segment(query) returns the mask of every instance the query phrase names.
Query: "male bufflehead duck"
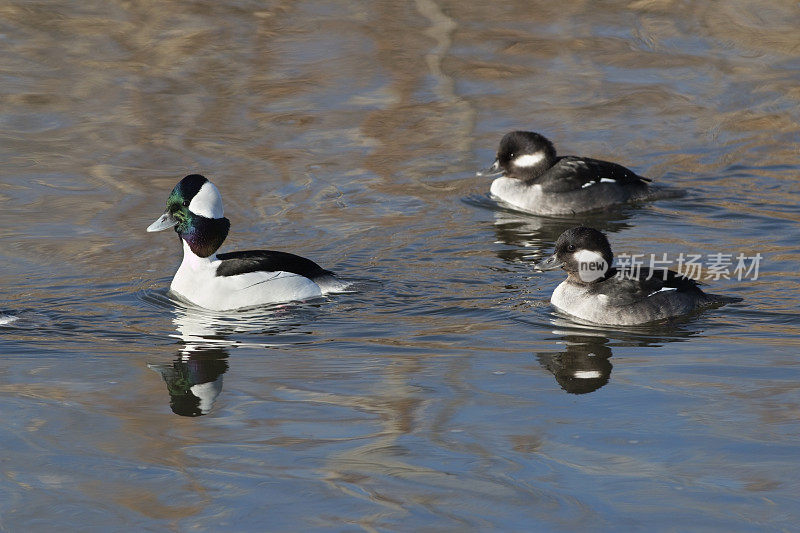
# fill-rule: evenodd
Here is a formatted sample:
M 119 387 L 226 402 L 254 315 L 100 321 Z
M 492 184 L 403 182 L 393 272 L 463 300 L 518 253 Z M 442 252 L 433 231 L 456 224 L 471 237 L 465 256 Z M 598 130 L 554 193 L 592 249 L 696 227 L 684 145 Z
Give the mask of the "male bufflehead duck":
M 490 191 L 493 196 L 514 207 L 538 215 L 570 215 L 581 212 L 604 209 L 620 204 L 643 199 L 648 196 L 650 179 L 641 176 L 618 164 L 595 159 L 573 156 L 557 157 L 554 145 L 545 137 L 535 132 L 515 131 L 507 134 L 501 139 L 496 158 L 492 166 L 479 175 L 503 175 L 493 181 Z
M 585 321 L 597 324 L 614 325 L 636 325 L 690 313 L 701 308 L 734 301 L 738 299 L 704 293 L 698 286 L 697 282 L 667 269 L 631 268 L 619 268 L 611 267 L 613 256 L 608 240 L 604 234 L 592 228 L 578 227 L 566 231 L 559 237 L 555 245 L 555 254 L 536 265 L 544 270 L 562 267 L 567 273 L 567 278 L 552 292 L 551 303 L 556 309 Z
M 183 245 L 183 260 L 171 283 L 170 289 L 194 304 L 213 310 L 228 310 L 274 303 L 318 297 L 327 292 L 342 289 L 343 285 L 333 274 L 310 260 L 290 253 L 264 250 L 231 252 L 222 254 L 216 253 L 228 234 L 230 223 L 224 216 L 221 196 L 215 185 L 201 175 L 193 174 L 182 179 L 168 196 L 166 212 L 146 229 L 149 233 L 174 227 Z

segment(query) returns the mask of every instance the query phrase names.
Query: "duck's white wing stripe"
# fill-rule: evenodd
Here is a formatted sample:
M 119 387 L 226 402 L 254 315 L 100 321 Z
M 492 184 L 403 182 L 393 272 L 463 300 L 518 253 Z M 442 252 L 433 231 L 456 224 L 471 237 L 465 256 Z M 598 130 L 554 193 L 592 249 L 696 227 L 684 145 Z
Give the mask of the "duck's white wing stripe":
M 660 289 L 649 294 L 648 293 L 648 297 L 661 292 L 675 291 L 678 289 L 675 287 L 665 287 Z

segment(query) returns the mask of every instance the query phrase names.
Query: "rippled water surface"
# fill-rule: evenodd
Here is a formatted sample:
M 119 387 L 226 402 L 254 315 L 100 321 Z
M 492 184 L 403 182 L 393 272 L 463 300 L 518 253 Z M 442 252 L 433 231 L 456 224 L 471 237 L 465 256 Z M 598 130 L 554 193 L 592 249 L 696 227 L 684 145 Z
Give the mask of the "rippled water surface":
M 209 531 L 738 530 L 793 530 L 800 519 L 800 317 L 799 310 L 800 217 L 800 8 L 796 2 L 743 1 L 507 2 L 448 1 L 11 2 L 0 5 L 0 448 L 0 531 L 83 530 Z M 709 281 L 708 290 L 744 300 L 676 323 L 620 330 L 584 327 L 554 313 L 548 297 L 564 274 L 532 269 L 564 229 L 586 222 L 607 232 L 616 253 L 763 254 L 759 278 Z M 233 229 L 224 249 L 273 248 L 305 255 L 357 283 L 357 291 L 320 300 L 237 313 L 217 314 L 188 309 L 166 294 L 181 252 L 174 234 L 145 232 L 179 178 L 200 171 L 219 185 Z M 490 183 L 474 171 L 490 163 L 502 133 L 519 128 L 544 132 L 562 152 L 615 160 L 688 195 L 576 219 L 544 219 L 504 210 L 485 197 Z

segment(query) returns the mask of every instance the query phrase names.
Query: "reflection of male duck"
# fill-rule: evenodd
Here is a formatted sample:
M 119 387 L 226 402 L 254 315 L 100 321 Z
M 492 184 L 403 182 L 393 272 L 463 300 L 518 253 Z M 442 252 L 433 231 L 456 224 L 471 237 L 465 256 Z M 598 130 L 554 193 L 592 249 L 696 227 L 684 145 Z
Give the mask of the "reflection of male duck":
M 170 406 L 174 413 L 183 416 L 198 416 L 208 414 L 222 390 L 223 375 L 228 369 L 228 347 L 230 343 L 221 338 L 213 327 L 208 317 L 177 309 L 177 314 L 174 320 L 181 339 L 186 343 L 171 364 L 148 364 L 148 367 L 160 373 L 166 383 L 170 398 Z
M 536 354 L 540 364 L 554 375 L 560 386 L 567 392 L 575 394 L 583 394 L 595 391 L 608 383 L 613 365 L 609 360 L 612 355 L 611 349 L 608 345 L 609 339 L 602 336 L 574 335 L 568 335 L 563 338 L 565 349 L 560 352 L 544 352 Z
M 228 369 L 227 352 L 219 348 L 197 348 L 192 351 L 182 350 L 182 354 L 170 364 L 148 364 L 149 368 L 159 372 L 166 383 L 170 398 L 170 406 L 174 413 L 183 416 L 198 416 L 208 414 L 222 389 L 222 376 Z
M 170 398 L 170 406 L 176 414 L 184 416 L 198 416 L 208 414 L 222 390 L 222 376 L 228 369 L 228 357 L 231 348 L 239 346 L 261 347 L 276 346 L 280 343 L 250 343 L 232 339 L 235 334 L 248 333 L 272 336 L 284 333 L 307 321 L 312 322 L 316 306 L 309 304 L 297 304 L 265 309 L 219 313 L 197 308 L 174 307 L 174 321 L 177 331 L 176 336 L 182 344 L 177 356 L 171 363 L 148 364 L 149 368 L 160 373 L 166 383 Z M 299 319 L 298 323 L 290 323 L 287 319 Z M 177 303 L 171 300 L 170 305 Z

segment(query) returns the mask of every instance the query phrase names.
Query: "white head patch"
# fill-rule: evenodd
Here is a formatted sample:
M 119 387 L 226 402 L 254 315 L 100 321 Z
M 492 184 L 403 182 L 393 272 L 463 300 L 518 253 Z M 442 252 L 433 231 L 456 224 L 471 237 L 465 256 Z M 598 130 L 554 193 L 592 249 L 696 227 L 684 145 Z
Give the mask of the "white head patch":
M 223 208 L 221 196 L 215 185 L 209 181 L 206 181 L 191 201 L 189 205 L 189 210 L 193 213 L 208 218 L 223 218 Z
M 542 150 L 533 154 L 526 154 L 519 156 L 513 160 L 513 164 L 518 167 L 525 168 L 534 166 L 539 163 L 545 159 L 545 154 Z
M 581 280 L 587 282 L 591 282 L 603 277 L 608 270 L 609 266 L 601 254 L 595 251 L 587 250 L 579 250 L 572 255 L 578 263 L 578 273 Z
M 200 404 L 198 406 L 203 414 L 207 414 L 211 409 L 215 401 L 222 389 L 222 380 L 218 379 L 217 381 L 213 382 L 193 385 L 190 390 L 193 395 L 200 399 Z

